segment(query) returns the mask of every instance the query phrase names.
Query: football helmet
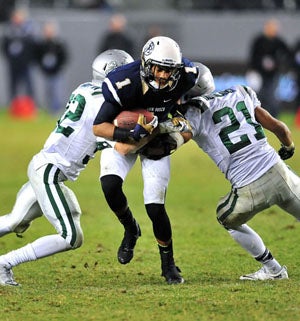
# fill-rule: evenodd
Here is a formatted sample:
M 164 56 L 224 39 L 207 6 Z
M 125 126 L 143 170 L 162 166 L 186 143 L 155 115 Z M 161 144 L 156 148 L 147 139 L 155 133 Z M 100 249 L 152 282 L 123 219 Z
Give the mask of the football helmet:
M 213 77 L 211 72 L 209 68 L 206 66 L 198 62 L 193 62 L 194 66 L 197 66 L 199 70 L 199 75 L 197 79 L 196 84 L 189 90 L 185 96 L 185 99 L 193 98 L 194 97 L 203 95 L 207 95 L 211 93 L 215 90 L 215 85 Z
M 179 45 L 172 39 L 168 37 L 160 36 L 155 37 L 147 41 L 142 50 L 141 59 L 141 68 L 140 72 L 142 79 L 146 82 L 148 86 L 154 90 L 158 90 L 163 89 L 169 87 L 168 90 L 170 91 L 174 89 L 181 75 L 181 70 L 183 66 L 182 59 L 182 54 Z M 162 87 L 155 81 L 153 71 L 153 66 L 158 66 L 171 72 L 171 73 L 166 84 Z
M 199 69 L 199 75 L 195 86 L 191 89 L 191 93 L 193 93 L 193 96 L 197 96 L 206 95 L 210 94 L 216 89 L 214 79 L 211 72 L 208 67 L 204 65 L 199 62 L 194 62 L 194 66 L 197 66 Z
M 105 51 L 99 55 L 95 58 L 92 64 L 92 72 L 93 70 L 92 79 L 92 83 L 97 85 L 101 85 L 107 74 L 111 71 L 120 66 L 134 61 L 134 59 L 126 52 L 122 50 L 115 49 L 111 49 Z

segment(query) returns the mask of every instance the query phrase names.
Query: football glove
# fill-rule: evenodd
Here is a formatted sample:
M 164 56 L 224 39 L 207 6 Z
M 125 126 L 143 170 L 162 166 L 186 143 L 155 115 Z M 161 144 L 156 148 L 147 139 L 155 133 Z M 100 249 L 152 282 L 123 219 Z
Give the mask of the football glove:
M 278 153 L 281 159 L 284 160 L 291 158 L 293 156 L 295 149 L 294 143 L 293 142 L 290 146 L 286 146 L 282 144 L 281 143 L 281 147 L 278 152 Z
M 162 134 L 157 136 L 153 139 L 146 145 L 140 149 L 136 152 L 150 159 L 154 160 L 158 160 L 173 153 L 177 148 L 178 144 L 176 140 L 167 133 Z
M 182 132 L 192 132 L 192 130 L 189 121 L 187 120 L 183 117 L 174 117 L 170 119 L 169 119 L 166 121 L 159 124 L 159 129 L 160 133 Z
M 138 141 L 143 138 L 151 134 L 153 130 L 157 127 L 158 123 L 158 119 L 157 116 L 154 116 L 152 120 L 148 123 L 146 123 L 146 118 L 143 114 L 139 114 L 139 116 L 138 121 L 133 130 L 131 130 L 130 135 L 135 141 Z

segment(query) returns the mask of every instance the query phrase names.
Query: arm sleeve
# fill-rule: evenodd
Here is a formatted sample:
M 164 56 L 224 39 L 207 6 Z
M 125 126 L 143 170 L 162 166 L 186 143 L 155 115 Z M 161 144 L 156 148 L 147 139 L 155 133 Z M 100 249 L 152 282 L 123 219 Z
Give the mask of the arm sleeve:
M 104 101 L 94 121 L 94 125 L 97 125 L 104 122 L 113 122 L 113 121 L 117 115 L 121 112 L 120 107 L 106 101 Z

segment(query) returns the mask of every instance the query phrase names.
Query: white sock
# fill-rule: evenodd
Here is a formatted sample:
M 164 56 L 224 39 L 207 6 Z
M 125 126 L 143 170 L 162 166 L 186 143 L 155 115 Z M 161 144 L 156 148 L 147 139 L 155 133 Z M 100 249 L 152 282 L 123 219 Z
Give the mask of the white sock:
M 27 245 L 19 249 L 11 251 L 4 255 L 0 256 L 0 262 L 10 267 L 12 267 L 24 262 L 36 260 L 37 258 L 34 252 L 31 244 L 27 244 Z
M 230 234 L 237 243 L 241 245 L 246 251 L 256 259 L 263 256 L 266 251 L 266 247 L 263 241 L 259 235 L 245 223 L 234 230 L 229 230 Z M 281 266 L 275 258 L 271 255 L 271 259 L 265 261 L 257 260 L 262 264 L 263 264 L 266 269 L 272 273 L 276 274 L 281 270 Z
M 50 235 L 42 237 L 27 245 L 19 249 L 11 251 L 4 255 L 0 256 L 0 262 L 12 267 L 25 262 L 31 261 L 51 255 L 57 253 L 71 249 L 71 246 L 61 236 L 56 234 L 57 235 Z
M 257 261 L 264 265 L 264 268 L 268 271 L 274 274 L 278 273 L 281 269 L 282 268 L 281 266 L 273 256 L 271 252 L 266 248 L 263 254 L 258 257 L 255 258 Z
M 263 241 L 259 235 L 252 229 L 251 229 L 248 225 L 244 224 L 240 226 L 233 230 L 233 229 L 228 230 L 233 239 L 251 255 L 255 258 L 261 256 L 265 251 L 266 247 L 263 242 Z
M 275 274 L 279 272 L 282 268 L 282 267 L 275 258 L 272 259 L 264 263 L 263 264 L 267 270 L 273 274 Z

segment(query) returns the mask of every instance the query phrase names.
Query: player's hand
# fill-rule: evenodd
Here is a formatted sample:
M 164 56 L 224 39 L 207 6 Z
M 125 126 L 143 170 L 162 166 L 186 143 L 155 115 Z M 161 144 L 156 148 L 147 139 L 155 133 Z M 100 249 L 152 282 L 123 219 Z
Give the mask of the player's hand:
M 291 158 L 293 156 L 295 149 L 294 143 L 293 142 L 290 146 L 286 146 L 282 144 L 280 149 L 279 149 L 278 153 L 282 160 L 285 160 Z
M 183 132 L 192 132 L 192 130 L 189 121 L 182 117 L 173 117 L 173 118 L 159 124 L 159 129 L 160 133 Z
M 177 128 L 177 131 L 182 132 L 191 132 L 191 127 L 189 121 L 183 117 L 173 117 L 171 120 L 173 125 Z
M 158 119 L 157 116 L 154 116 L 152 120 L 148 123 L 146 123 L 146 117 L 142 114 L 140 114 L 138 120 L 138 121 L 135 127 L 131 132 L 131 135 L 135 141 L 139 141 L 141 139 L 151 134 L 153 130 L 157 127 L 158 123 Z

